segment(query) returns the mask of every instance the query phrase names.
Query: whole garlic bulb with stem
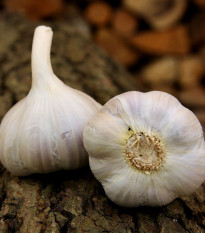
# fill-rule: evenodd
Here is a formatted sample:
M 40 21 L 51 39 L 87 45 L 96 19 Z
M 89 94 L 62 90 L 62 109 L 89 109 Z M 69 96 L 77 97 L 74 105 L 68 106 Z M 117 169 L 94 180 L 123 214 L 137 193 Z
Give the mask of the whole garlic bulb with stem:
M 166 93 L 157 91 L 142 93 L 133 91 L 119 95 L 108 101 L 100 111 L 92 117 L 85 129 L 83 137 L 85 147 L 89 154 L 89 161 L 91 169 L 96 178 L 101 182 L 108 197 L 117 204 L 125 207 L 148 206 L 159 206 L 167 204 L 176 198 L 188 194 L 192 192 L 201 185 L 205 178 L 205 145 L 202 128 L 198 120 L 192 112 L 180 104 L 176 98 Z
M 50 50 L 53 33 L 50 27 L 40 26 L 35 29 L 32 50 L 32 86 L 30 91 L 27 96 L 12 107 L 4 117 L 0 126 L 0 159 L 2 163 L 9 171 L 15 175 L 22 176 L 28 175 L 32 173 L 47 173 L 62 169 L 75 169 L 83 166 L 88 163 L 88 156 L 83 144 L 82 138 L 84 128 L 91 116 L 98 111 L 101 107 L 96 101 L 87 95 L 81 92 L 66 86 L 62 81 L 57 78 L 53 72 L 50 61 Z

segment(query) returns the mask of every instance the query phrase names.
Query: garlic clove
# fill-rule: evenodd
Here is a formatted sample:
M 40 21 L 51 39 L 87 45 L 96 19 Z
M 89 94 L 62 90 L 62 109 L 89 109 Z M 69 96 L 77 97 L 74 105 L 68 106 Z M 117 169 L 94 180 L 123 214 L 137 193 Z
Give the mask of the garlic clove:
M 114 202 L 119 205 L 127 207 L 133 207 L 146 205 L 155 206 L 159 206 L 167 204 L 176 198 L 193 192 L 205 179 L 205 145 L 202 128 L 198 120 L 192 112 L 180 104 L 176 98 L 166 93 L 155 91 L 143 93 L 133 91 L 119 95 L 108 101 L 102 109 L 96 114 L 91 119 L 85 128 L 83 138 L 85 147 L 89 154 L 89 161 L 91 169 L 96 178 L 101 182 L 108 197 Z
M 53 72 L 50 61 L 50 50 L 53 32 L 50 27 L 40 26 L 35 29 L 32 51 L 32 86 L 30 91 L 26 97 L 20 101 L 10 109 L 3 119 L 0 128 L 0 159 L 2 163 L 12 174 L 21 176 L 28 175 L 32 173 L 47 173 L 62 169 L 75 169 L 83 166 L 88 163 L 88 156 L 82 143 L 83 131 L 85 126 L 92 115 L 98 111 L 101 107 L 96 101 L 87 95 L 79 91 L 73 89 L 65 85 L 62 81 L 57 78 Z

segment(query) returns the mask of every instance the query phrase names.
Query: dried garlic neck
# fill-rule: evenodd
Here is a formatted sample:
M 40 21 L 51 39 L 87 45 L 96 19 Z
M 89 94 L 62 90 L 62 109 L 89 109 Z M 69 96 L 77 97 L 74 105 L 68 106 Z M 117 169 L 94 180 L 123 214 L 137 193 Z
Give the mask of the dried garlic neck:
M 42 85 L 51 81 L 51 79 L 55 78 L 52 68 L 50 60 L 50 52 L 53 33 L 50 27 L 42 26 L 40 26 L 35 29 L 32 48 L 32 87 L 37 86 L 40 88 L 45 85 Z
M 163 164 L 165 159 L 165 152 L 163 144 L 159 138 L 157 136 L 153 135 L 148 135 L 147 133 L 143 132 L 139 132 L 135 134 L 132 134 L 126 142 L 126 146 L 125 150 L 126 156 L 127 161 L 132 168 L 135 168 L 144 172 L 149 175 L 152 171 L 158 171 Z

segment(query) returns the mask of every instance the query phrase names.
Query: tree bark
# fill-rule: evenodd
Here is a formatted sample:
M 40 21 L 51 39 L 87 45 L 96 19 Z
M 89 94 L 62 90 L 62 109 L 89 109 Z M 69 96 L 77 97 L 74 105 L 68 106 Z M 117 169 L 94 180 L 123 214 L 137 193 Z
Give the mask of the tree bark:
M 34 175 L 27 177 L 14 177 L 0 165 L 0 233 L 13 232 L 25 233 L 56 232 L 107 232 L 120 233 L 128 232 L 151 233 L 182 233 L 186 232 L 195 233 L 203 233 L 205 229 L 205 183 L 192 195 L 177 199 L 168 205 L 159 208 L 141 207 L 129 209 L 120 207 L 112 203 L 106 196 L 101 185 L 94 177 L 88 167 L 73 171 L 60 171 L 55 173 L 43 175 Z M 101 50 L 91 42 L 89 31 L 85 22 L 74 12 L 67 11 L 63 18 L 54 21 L 33 23 L 28 21 L 17 15 L 1 12 L 0 19 L 0 113 L 1 118 L 12 105 L 28 93 L 31 81 L 30 58 L 33 33 L 35 27 L 40 24 L 45 24 L 53 27 L 54 35 L 52 50 L 52 62 L 54 71 L 64 82 L 73 87 L 89 94 L 102 104 L 117 94 L 130 90 L 141 90 L 128 73 Z

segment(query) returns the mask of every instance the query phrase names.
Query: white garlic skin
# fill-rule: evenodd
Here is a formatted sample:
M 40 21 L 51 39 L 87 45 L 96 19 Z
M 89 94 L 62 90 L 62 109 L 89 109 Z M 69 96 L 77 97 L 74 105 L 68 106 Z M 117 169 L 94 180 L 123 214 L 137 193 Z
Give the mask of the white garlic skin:
M 85 147 L 89 154 L 89 161 L 91 169 L 94 175 L 102 184 L 106 194 L 112 201 L 121 206 L 126 207 L 149 206 L 161 206 L 167 204 L 176 198 L 181 196 L 190 194 L 202 184 L 205 179 L 205 145 L 202 128 L 198 120 L 192 112 L 180 104 L 176 98 L 166 93 L 157 91 L 142 93 L 133 91 L 119 95 L 108 101 L 100 111 L 92 117 L 85 129 L 83 137 Z M 134 154 L 134 163 L 128 158 L 128 147 Z M 162 159 L 158 160 L 160 155 Z
M 34 173 L 47 173 L 63 169 L 75 169 L 88 164 L 88 156 L 82 141 L 83 131 L 86 124 L 92 115 L 98 111 L 101 107 L 97 102 L 87 95 L 79 91 L 73 89 L 67 86 L 60 80 L 53 73 L 50 61 L 50 50 L 52 38 L 52 31 L 50 27 L 40 26 L 36 28 L 34 35 L 32 53 L 32 86 L 30 91 L 26 97 L 20 101 L 9 110 L 3 119 L 0 126 L 0 159 L 3 165 L 13 174 L 19 176 L 25 176 Z

